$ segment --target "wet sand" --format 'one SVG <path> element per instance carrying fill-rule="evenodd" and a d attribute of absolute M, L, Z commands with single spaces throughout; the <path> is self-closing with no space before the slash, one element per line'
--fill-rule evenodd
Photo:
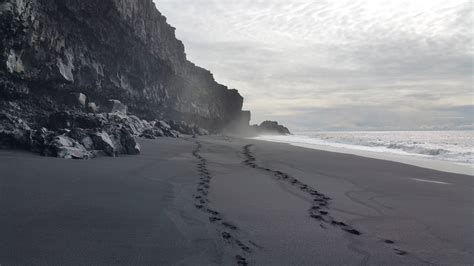
<path fill-rule="evenodd" d="M 195 139 L 177 139 L 141 140 L 142 155 L 78 161 L 41 157 L 33 154 L 15 151 L 0 151 L 0 265 L 58 264 L 197 265 L 315 265 L 459 264 L 470 265 L 474 262 L 473 248 L 474 244 L 473 177 L 436 171 L 393 162 L 259 141 L 215 136 Z"/>

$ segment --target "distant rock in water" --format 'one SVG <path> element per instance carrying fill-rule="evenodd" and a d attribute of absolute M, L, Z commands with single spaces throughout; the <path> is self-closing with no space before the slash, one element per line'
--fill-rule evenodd
<path fill-rule="evenodd" d="M 254 125 L 253 127 L 257 132 L 257 134 L 269 134 L 286 135 L 290 135 L 291 133 L 288 128 L 282 125 L 278 124 L 278 122 L 274 121 L 265 121 L 258 125 Z"/>

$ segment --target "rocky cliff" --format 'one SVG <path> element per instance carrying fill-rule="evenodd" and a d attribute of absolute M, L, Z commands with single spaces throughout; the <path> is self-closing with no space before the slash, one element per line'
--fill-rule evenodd
<path fill-rule="evenodd" d="M 217 130 L 236 118 L 240 117 L 243 99 L 236 90 L 231 90 L 217 83 L 210 72 L 195 65 L 187 60 L 183 45 L 175 36 L 175 29 L 166 22 L 166 18 L 157 10 L 152 0 L 2 0 L 0 7 L 0 109 L 16 110 L 17 114 L 27 121 L 36 123 L 40 115 L 47 117 L 50 112 L 71 108 L 69 98 L 73 95 L 80 95 L 80 102 L 95 109 L 105 107 L 110 99 L 117 99 L 127 106 L 129 112 L 146 120 L 163 119 L 187 121 L 208 129 Z"/>

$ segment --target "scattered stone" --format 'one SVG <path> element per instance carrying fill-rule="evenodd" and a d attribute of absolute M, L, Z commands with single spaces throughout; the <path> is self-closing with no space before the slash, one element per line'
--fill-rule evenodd
<path fill-rule="evenodd" d="M 75 110 L 54 112 L 46 116 L 45 122 L 41 123 L 39 129 L 31 129 L 26 122 L 9 114 L 0 114 L 0 147 L 11 148 L 19 148 L 33 151 L 48 156 L 55 156 L 65 158 L 87 159 L 99 154 L 109 156 L 116 156 L 120 154 L 139 154 L 141 149 L 136 140 L 138 136 L 151 139 L 159 137 L 169 137 L 178 138 L 182 134 L 194 133 L 190 136 L 207 135 L 207 131 L 194 125 L 190 125 L 184 122 L 168 121 L 161 120 L 149 122 L 132 115 L 116 112 L 106 114 L 94 113 L 86 113 Z"/>
<path fill-rule="evenodd" d="M 171 126 L 169 124 L 164 121 L 161 120 L 156 122 L 158 123 L 154 126 L 158 125 L 160 129 L 161 128 L 167 130 L 171 130 Z"/>
<path fill-rule="evenodd" d="M 127 129 L 119 127 L 117 127 L 112 129 L 111 128 L 111 132 L 109 132 L 113 145 L 116 149 L 118 153 L 123 154 L 133 154 L 131 155 L 139 154 L 141 149 L 140 145 L 138 144 L 133 136 Z"/>
<path fill-rule="evenodd" d="M 64 135 L 60 135 L 53 138 L 52 141 L 47 144 L 47 148 L 44 151 L 44 155 L 51 156 L 68 159 L 90 159 L 94 157 L 94 156 L 91 152 L 87 151 L 85 147 L 75 140 Z"/>
<path fill-rule="evenodd" d="M 108 133 L 104 132 L 105 131 L 102 131 L 91 134 L 91 139 L 93 143 L 93 148 L 96 150 L 102 150 L 108 155 L 113 157 L 117 156 L 117 150 L 113 142 Z"/>
<path fill-rule="evenodd" d="M 110 113 L 118 112 L 123 114 L 127 114 L 127 106 L 120 102 L 119 100 L 112 99 L 108 101 L 107 106 L 107 112 Z"/>
<path fill-rule="evenodd" d="M 89 151 L 94 149 L 94 143 L 92 139 L 89 135 L 89 132 L 81 128 L 74 128 L 65 134 L 68 136 L 74 139 L 83 145 Z"/>
<path fill-rule="evenodd" d="M 140 135 L 140 137 L 142 137 L 150 139 L 154 139 L 157 137 L 163 137 L 164 135 L 164 131 L 159 128 L 153 127 L 155 128 L 145 129 Z"/>
<path fill-rule="evenodd" d="M 89 102 L 91 103 L 88 103 L 87 107 L 87 111 L 91 113 L 98 113 L 99 111 L 99 107 L 93 102 Z"/>
<path fill-rule="evenodd" d="M 86 100 L 87 98 L 85 94 L 77 92 L 73 92 L 68 95 L 66 99 L 66 102 L 68 105 L 75 106 L 83 108 L 86 106 Z"/>
<path fill-rule="evenodd" d="M 132 115 L 129 116 L 119 112 L 114 112 L 116 113 L 110 113 L 106 116 L 108 116 L 109 123 L 115 124 L 119 124 L 130 131 L 133 135 L 138 136 L 145 130 L 148 129 L 152 128 L 150 124 L 147 121 L 141 120 L 137 117 Z"/>

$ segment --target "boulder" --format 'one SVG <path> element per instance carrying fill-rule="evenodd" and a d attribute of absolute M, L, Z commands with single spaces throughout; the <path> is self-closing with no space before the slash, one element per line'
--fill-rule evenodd
<path fill-rule="evenodd" d="M 139 154 L 141 149 L 140 145 L 138 143 L 131 132 L 127 129 L 119 125 L 111 125 L 106 130 L 110 137 L 114 147 L 116 148 L 116 152 L 120 154 Z"/>
<path fill-rule="evenodd" d="M 186 135 L 191 135 L 195 134 L 194 129 L 194 127 L 189 125 L 183 121 L 170 121 L 169 124 L 171 127 L 171 129 Z"/>
<path fill-rule="evenodd" d="M 156 132 L 161 132 L 163 133 L 162 136 L 177 138 L 178 138 L 180 134 L 179 133 L 178 131 L 174 130 L 170 124 L 164 121 L 160 120 L 155 122 L 154 127 L 155 129 L 159 129 L 160 130 Z"/>
<path fill-rule="evenodd" d="M 75 128 L 65 134 L 67 136 L 77 141 L 87 149 L 85 150 L 97 152 L 102 151 L 105 155 L 115 157 L 121 152 L 125 153 L 129 150 L 123 150 L 119 151 L 112 140 L 111 136 L 104 130 L 100 130 L 96 131 L 92 129 L 86 130 L 78 128 Z M 119 138 L 123 137 L 123 134 L 118 134 Z M 121 143 L 121 140 L 118 141 Z"/>
<path fill-rule="evenodd" d="M 122 148 L 122 153 L 134 155 L 139 154 L 141 150 L 141 147 L 134 137 L 130 134 L 127 133 L 123 134 L 122 133 L 120 141 Z"/>
<path fill-rule="evenodd" d="M 260 125 L 256 127 L 258 132 L 264 134 L 270 134 L 285 135 L 289 135 L 291 134 L 288 128 L 284 127 L 283 125 L 279 125 L 278 122 L 274 121 L 265 121 L 260 124 Z"/>
<path fill-rule="evenodd" d="M 158 121 L 148 122 L 133 115 L 127 115 L 121 112 L 115 112 L 106 114 L 96 113 L 83 113 L 85 111 L 71 110 L 48 113 L 44 122 L 35 124 L 35 127 L 43 127 L 37 130 L 31 129 L 24 121 L 9 114 L 0 114 L 0 146 L 19 147 L 46 155 L 64 158 L 86 159 L 93 158 L 95 154 L 102 153 L 109 156 L 116 156 L 120 154 L 139 154 L 141 148 L 134 137 L 138 136 L 151 139 L 164 136 L 176 138 L 180 137 L 180 133 L 187 134 L 194 136 L 201 135 L 208 135 L 207 131 L 194 125 L 179 121 Z"/>
<path fill-rule="evenodd" d="M 158 121 L 157 122 L 155 125 L 155 126 L 159 126 L 158 127 L 163 129 L 170 130 L 171 128 L 171 126 L 169 124 L 162 120 Z"/>
<path fill-rule="evenodd" d="M 81 144 L 88 150 L 94 150 L 94 144 L 93 140 L 90 136 L 88 131 L 80 128 L 75 128 L 66 133 L 67 136 L 72 138 L 79 142 Z"/>
<path fill-rule="evenodd" d="M 101 131 L 91 134 L 91 138 L 93 142 L 93 146 L 95 150 L 100 150 L 104 151 L 107 155 L 114 157 L 117 156 L 117 150 L 111 138 L 107 132 Z"/>
<path fill-rule="evenodd" d="M 152 127 L 147 121 L 141 120 L 137 117 L 132 115 L 128 116 L 124 114 L 119 112 L 114 112 L 116 113 L 109 113 L 108 116 L 109 123 L 118 124 L 122 125 L 124 127 L 129 130 L 132 134 L 137 136 L 139 135 L 146 129 L 152 128 Z"/>
<path fill-rule="evenodd" d="M 123 114 L 127 114 L 127 106 L 122 103 L 119 100 L 111 99 L 107 102 L 106 109 L 107 107 L 106 111 L 109 113 L 111 113 L 118 112 Z"/>
<path fill-rule="evenodd" d="M 140 135 L 140 137 L 142 137 L 150 139 L 155 139 L 157 137 L 162 137 L 164 136 L 164 132 L 159 128 L 154 127 L 154 128 L 147 129 L 143 131 Z"/>
<path fill-rule="evenodd" d="M 66 98 L 66 104 L 70 105 L 71 106 L 84 108 L 86 106 L 86 102 L 87 98 L 85 94 L 78 92 L 71 92 L 73 93 L 69 93 Z"/>
<path fill-rule="evenodd" d="M 93 102 L 89 102 L 91 103 L 88 103 L 87 107 L 87 111 L 91 113 L 98 113 L 99 111 L 99 107 Z"/>
<path fill-rule="evenodd" d="M 85 147 L 75 140 L 69 137 L 63 135 L 59 135 L 54 137 L 46 146 L 46 149 L 42 152 L 47 156 L 51 156 L 68 159 L 90 159 L 94 157 L 94 156 L 91 152 L 87 151 Z"/>

